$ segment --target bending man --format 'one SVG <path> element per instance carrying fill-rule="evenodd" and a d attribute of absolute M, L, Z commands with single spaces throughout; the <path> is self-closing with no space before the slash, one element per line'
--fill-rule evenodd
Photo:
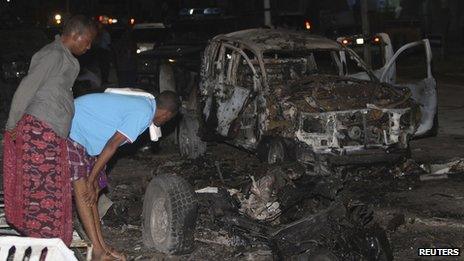
<path fill-rule="evenodd" d="M 108 251 L 101 232 L 100 221 L 96 204 L 99 191 L 106 185 L 106 178 L 104 172 L 106 164 L 115 153 L 118 147 L 126 143 L 131 143 L 152 124 L 159 127 L 176 115 L 179 109 L 180 102 L 176 94 L 166 90 L 155 99 L 151 99 L 147 97 L 109 93 L 101 93 L 85 95 L 76 99 L 75 103 L 76 111 L 72 123 L 70 138 L 68 142 L 68 150 L 73 180 L 73 185 L 76 195 L 76 203 L 78 212 L 87 234 L 93 244 L 93 258 L 99 260 L 111 255 L 124 259 L 123 255 L 113 251 L 106 253 Z"/>

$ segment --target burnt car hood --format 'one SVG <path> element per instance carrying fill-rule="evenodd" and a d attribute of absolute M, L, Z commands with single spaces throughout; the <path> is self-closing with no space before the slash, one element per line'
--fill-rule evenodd
<path fill-rule="evenodd" d="M 383 83 L 361 80 L 347 77 L 324 75 L 317 75 L 304 78 L 287 86 L 275 89 L 275 96 L 279 103 L 285 105 L 285 104 L 294 106 L 297 111 L 311 113 L 363 109 L 373 105 L 379 108 L 390 109 L 407 108 L 414 105 L 410 92 L 407 88 L 399 88 Z"/>
<path fill-rule="evenodd" d="M 274 101 L 277 106 L 269 106 L 269 121 L 266 135 L 295 139 L 311 147 L 314 152 L 319 153 L 353 150 L 360 150 L 370 147 L 387 148 L 398 143 L 400 147 L 407 147 L 407 140 L 417 127 L 418 119 L 418 105 L 411 99 L 411 95 L 408 89 L 395 87 L 377 82 L 360 80 L 347 77 L 320 75 L 315 75 L 300 80 L 292 84 L 274 89 Z"/>

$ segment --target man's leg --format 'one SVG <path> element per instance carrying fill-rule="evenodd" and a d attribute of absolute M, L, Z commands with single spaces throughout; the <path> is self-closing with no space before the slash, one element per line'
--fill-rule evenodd
<path fill-rule="evenodd" d="M 91 241 L 93 246 L 92 260 L 102 260 L 106 253 L 107 252 L 104 247 L 100 239 L 98 229 L 95 225 L 95 217 L 93 209 L 86 204 L 81 196 L 86 192 L 86 179 L 80 179 L 73 182 L 75 196 L 75 200 L 78 213 L 87 235 Z M 96 218 L 98 220 L 98 213 Z"/>
<path fill-rule="evenodd" d="M 102 233 L 100 220 L 98 212 L 98 209 L 96 204 L 90 207 L 83 199 L 81 195 L 83 195 L 87 188 L 85 179 L 80 179 L 73 182 L 75 197 L 76 206 L 82 223 L 87 234 L 92 243 L 93 247 L 92 259 L 99 260 L 115 260 L 126 260 L 124 254 L 118 252 L 113 249 L 105 243 L 103 237 Z"/>
<path fill-rule="evenodd" d="M 126 260 L 126 258 L 124 254 L 115 250 L 114 248 L 107 244 L 105 242 L 102 234 L 101 225 L 98 209 L 97 204 L 95 204 L 92 208 L 92 210 L 94 218 L 94 222 L 97 233 L 97 235 L 103 247 L 107 251 L 111 253 L 111 255 L 119 259 L 120 260 Z"/>

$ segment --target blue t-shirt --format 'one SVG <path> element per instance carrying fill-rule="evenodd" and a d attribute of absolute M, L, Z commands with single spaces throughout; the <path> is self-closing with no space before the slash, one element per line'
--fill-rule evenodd
<path fill-rule="evenodd" d="M 92 156 L 99 155 L 108 141 L 117 131 L 126 136 L 129 142 L 134 142 L 138 136 L 148 128 L 152 122 L 156 109 L 156 102 L 152 99 L 144 97 L 106 93 L 98 93 L 81 96 L 75 100 L 75 112 L 71 127 L 70 138 L 86 148 L 88 154 Z"/>

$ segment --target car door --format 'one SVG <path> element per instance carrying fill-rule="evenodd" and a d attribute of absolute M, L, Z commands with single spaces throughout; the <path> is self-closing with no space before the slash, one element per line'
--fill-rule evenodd
<path fill-rule="evenodd" d="M 421 118 L 420 123 L 415 133 L 415 136 L 420 136 L 428 133 L 433 128 L 436 121 L 437 113 L 437 84 L 435 79 L 432 74 L 432 53 L 430 43 L 428 39 L 424 39 L 422 40 L 406 44 L 399 49 L 387 63 L 383 72 L 379 79 L 382 82 L 391 83 L 393 86 L 406 87 L 411 90 L 412 98 L 419 104 L 421 111 Z M 392 68 L 398 64 L 398 58 L 405 56 L 413 51 L 415 49 L 424 52 L 425 56 L 425 65 L 424 70 L 425 70 L 423 78 L 420 78 L 412 80 L 404 80 L 400 83 L 397 76 L 393 82 L 389 73 Z M 397 66 L 397 74 L 401 75 L 400 69 Z"/>
<path fill-rule="evenodd" d="M 215 89 L 207 102 L 207 110 L 204 111 L 205 116 L 211 117 L 213 113 L 217 121 L 216 128 L 216 132 L 223 137 L 230 137 L 234 138 L 239 130 L 245 128 L 254 128 L 244 123 L 253 121 L 246 118 L 254 117 L 256 111 L 254 108 L 254 104 L 250 99 L 255 92 L 256 78 L 257 73 L 250 60 L 246 54 L 241 49 L 224 42 L 220 48 L 217 61 L 215 66 L 220 70 L 215 79 Z M 247 86 L 243 86 L 243 82 L 237 78 L 241 75 L 237 73 L 238 68 L 243 65 L 247 66 L 251 75 L 252 84 Z"/>

